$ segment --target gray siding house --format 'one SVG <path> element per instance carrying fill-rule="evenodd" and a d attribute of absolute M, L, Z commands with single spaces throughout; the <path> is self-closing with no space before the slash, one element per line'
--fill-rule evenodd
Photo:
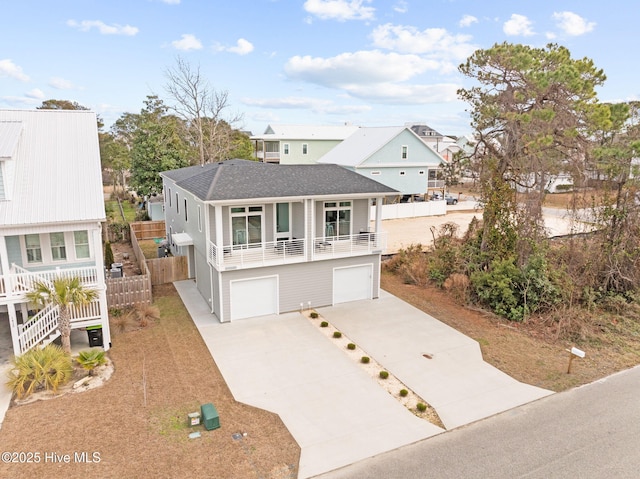
<path fill-rule="evenodd" d="M 222 322 L 378 297 L 381 252 L 385 249 L 385 236 L 380 230 L 381 218 L 377 217 L 370 229 L 370 206 L 373 200 L 380 202 L 387 196 L 398 194 L 393 189 L 336 165 L 280 165 L 242 160 L 229 161 L 162 172 L 167 236 L 173 254 L 187 256 L 190 276 L 194 278 L 200 293 L 210 306 L 210 311 Z"/>

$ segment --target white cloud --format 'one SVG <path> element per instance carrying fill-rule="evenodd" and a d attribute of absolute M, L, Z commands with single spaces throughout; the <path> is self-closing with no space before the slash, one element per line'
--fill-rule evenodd
<path fill-rule="evenodd" d="M 436 70 L 439 66 L 438 62 L 421 58 L 417 55 L 403 55 L 396 53 L 386 53 L 375 51 L 360 51 L 353 53 L 344 53 L 334 57 L 326 58 L 306 56 L 295 56 L 289 59 L 285 66 L 285 73 L 291 78 L 327 86 L 347 89 L 349 85 L 366 84 L 371 84 L 390 81 L 405 81 L 416 75 L 428 70 Z"/>
<path fill-rule="evenodd" d="M 509 20 L 505 22 L 503 26 L 503 30 L 505 34 L 514 36 L 519 35 L 526 36 L 530 36 L 534 34 L 534 32 L 531 27 L 532 27 L 532 22 L 525 16 L 517 14 L 512 14 Z"/>
<path fill-rule="evenodd" d="M 43 100 L 45 97 L 45 95 L 43 91 L 37 88 L 35 88 L 24 94 L 28 98 L 39 100 Z"/>
<path fill-rule="evenodd" d="M 460 60 L 465 59 L 475 51 L 478 47 L 470 43 L 471 35 L 453 35 L 441 28 L 431 28 L 420 31 L 411 26 L 385 24 L 375 28 L 371 35 L 375 46 L 404 53 L 425 54 L 432 58 Z"/>
<path fill-rule="evenodd" d="M 407 2 L 403 0 L 399 0 L 394 6 L 393 8 L 395 12 L 402 13 L 406 13 L 408 10 L 408 4 Z"/>
<path fill-rule="evenodd" d="M 139 28 L 128 25 L 122 25 L 116 24 L 108 25 L 99 20 L 84 20 L 80 22 L 71 19 L 67 21 L 67 25 L 71 27 L 76 28 L 81 31 L 88 31 L 95 27 L 98 30 L 100 34 L 109 35 L 118 35 L 133 36 L 137 34 L 139 30 Z"/>
<path fill-rule="evenodd" d="M 282 97 L 284 98 L 262 99 L 243 98 L 242 102 L 247 105 L 270 109 L 298 109 L 310 111 L 317 113 L 340 114 L 345 114 L 360 113 L 369 111 L 373 108 L 367 105 L 337 105 L 332 101 L 315 98 L 301 97 Z"/>
<path fill-rule="evenodd" d="M 463 16 L 461 20 L 459 22 L 459 26 L 462 27 L 468 27 L 474 23 L 478 23 L 478 19 L 474 16 L 468 14 Z"/>
<path fill-rule="evenodd" d="M 303 7 L 309 13 L 316 16 L 321 19 L 334 19 L 339 21 L 354 20 L 372 20 L 374 17 L 375 8 L 364 5 L 371 3 L 371 0 L 306 0 Z"/>
<path fill-rule="evenodd" d="M 243 38 L 239 38 L 235 46 L 227 48 L 227 51 L 241 55 L 245 55 L 253 51 L 254 47 L 252 43 Z"/>
<path fill-rule="evenodd" d="M 75 85 L 71 82 L 63 78 L 57 77 L 53 77 L 49 79 L 48 85 L 56 89 L 63 90 L 69 90 L 76 89 Z"/>
<path fill-rule="evenodd" d="M 351 95 L 358 98 L 374 102 L 389 104 L 404 104 L 406 105 L 451 102 L 457 100 L 457 91 L 461 85 L 447 83 L 441 84 L 424 85 L 418 84 L 413 85 L 405 84 L 382 83 L 372 86 L 367 86 L 359 85 L 348 90 Z"/>
<path fill-rule="evenodd" d="M 23 82 L 27 82 L 30 80 L 29 76 L 24 73 L 21 67 L 17 65 L 10 59 L 2 59 L 0 62 L 0 77 L 8 77 L 13 78 L 19 80 Z"/>
<path fill-rule="evenodd" d="M 553 12 L 553 18 L 557 23 L 557 25 L 565 34 L 573 36 L 578 36 L 592 31 L 597 24 L 594 22 L 588 22 L 580 16 L 572 12 L 565 11 L 563 12 Z"/>
<path fill-rule="evenodd" d="M 175 48 L 182 51 L 197 50 L 202 49 L 202 44 L 194 35 L 190 34 L 182 34 L 181 39 L 171 42 L 171 45 Z"/>

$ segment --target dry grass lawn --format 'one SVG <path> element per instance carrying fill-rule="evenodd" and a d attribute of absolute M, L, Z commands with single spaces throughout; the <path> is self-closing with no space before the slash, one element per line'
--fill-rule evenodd
<path fill-rule="evenodd" d="M 207 348 L 171 284 L 154 289 L 155 302 L 162 312 L 161 319 L 146 328 L 134 330 L 115 336 L 109 355 L 115 366 L 114 375 L 104 386 L 94 390 L 14 407 L 8 411 L 0 433 L 1 451 L 40 452 L 39 464 L 0 464 L 0 477 L 14 479 L 39 477 L 98 478 L 296 478 L 300 449 L 277 415 L 235 402 Z M 201 404 L 212 402 L 219 412 L 221 428 L 211 431 L 196 427 L 203 435 L 198 439 L 188 439 L 187 413 L 198 410 Z M 99 453 L 99 463 L 74 463 L 74 452 Z M 44 460 L 44 453 L 70 454 L 71 464 L 54 464 Z"/>

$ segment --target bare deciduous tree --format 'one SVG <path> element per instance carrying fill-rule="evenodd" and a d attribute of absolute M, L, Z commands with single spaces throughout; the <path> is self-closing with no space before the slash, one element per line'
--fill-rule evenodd
<path fill-rule="evenodd" d="M 201 74 L 199 66 L 193 67 L 182 58 L 177 57 L 175 66 L 166 70 L 165 74 L 168 81 L 165 87 L 166 91 L 175 102 L 171 109 L 184 120 L 189 137 L 198 151 L 200 164 L 225 160 L 233 147 L 233 127 L 242 121 L 242 115 L 238 113 L 231 113 L 225 116 L 229 108 L 229 95 L 227 91 L 219 91 L 212 87 L 207 80 Z"/>

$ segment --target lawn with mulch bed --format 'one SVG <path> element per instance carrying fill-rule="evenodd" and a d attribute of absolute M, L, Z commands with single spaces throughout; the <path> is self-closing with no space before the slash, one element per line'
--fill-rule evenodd
<path fill-rule="evenodd" d="M 277 415 L 235 401 L 208 350 L 172 285 L 154 288 L 155 304 L 161 309 L 161 318 L 145 328 L 138 328 L 114 336 L 112 349 L 108 353 L 115 366 L 113 377 L 103 386 L 94 390 L 14 407 L 8 411 L 0 433 L 0 450 L 39 453 L 39 463 L 23 464 L 0 463 L 0 478 L 62 477 L 71 478 L 99 477 L 104 478 L 264 478 L 283 479 L 296 477 L 300 452 L 298 445 Z M 201 404 L 212 402 L 219 413 L 221 428 L 208 432 L 201 426 L 190 428 L 187 424 L 187 413 L 198 411 Z M 74 461 L 74 453 L 83 453 L 99 462 L 80 463 Z M 60 458 L 67 453 L 71 463 L 54 463 L 54 452 Z M 188 434 L 197 430 L 203 435 L 197 439 L 189 439 Z"/>

